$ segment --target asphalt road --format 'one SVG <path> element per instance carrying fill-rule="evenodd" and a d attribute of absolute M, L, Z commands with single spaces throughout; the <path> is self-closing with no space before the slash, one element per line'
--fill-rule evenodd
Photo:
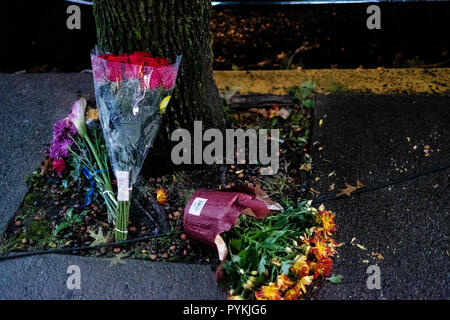
<path fill-rule="evenodd" d="M 336 212 L 336 220 L 339 228 L 336 234 L 337 241 L 344 244 L 339 248 L 339 255 L 335 260 L 333 273 L 345 276 L 340 284 L 325 283 L 318 285 L 311 297 L 317 299 L 448 299 L 450 295 L 449 223 L 450 213 L 450 169 L 429 175 L 403 183 L 335 201 L 325 202 L 326 207 Z M 316 104 L 312 154 L 314 167 L 314 175 L 320 178 L 313 187 L 324 195 L 345 188 L 345 182 L 355 186 L 358 178 L 366 187 L 381 181 L 392 181 L 405 175 L 435 167 L 450 159 L 450 97 L 435 95 L 319 95 Z M 380 267 L 381 289 L 368 289 L 367 278 L 375 273 L 367 268 L 373 265 Z"/>

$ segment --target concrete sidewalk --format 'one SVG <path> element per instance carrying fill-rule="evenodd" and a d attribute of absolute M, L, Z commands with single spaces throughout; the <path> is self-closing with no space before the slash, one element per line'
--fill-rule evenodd
<path fill-rule="evenodd" d="M 342 244 L 332 272 L 344 276 L 341 284 L 324 283 L 312 296 L 317 299 L 450 299 L 449 221 L 450 217 L 450 169 L 437 173 L 428 175 L 403 183 L 335 201 L 325 202 L 326 207 L 335 211 L 339 228 L 336 234 L 337 241 Z M 313 187 L 323 194 L 331 193 L 330 186 L 334 186 L 333 192 L 345 188 L 345 182 L 355 185 L 358 178 L 366 187 L 381 181 L 391 181 L 404 175 L 434 167 L 450 159 L 450 97 L 435 95 L 319 95 L 317 99 L 312 140 L 314 175 L 320 178 Z M 366 272 L 370 265 L 379 265 L 381 273 L 381 289 L 369 290 L 366 283 L 369 276 Z"/>
<path fill-rule="evenodd" d="M 98 300 L 109 299 L 118 300 L 137 299 L 180 300 L 185 299 L 200 300 L 221 299 L 226 298 L 225 291 L 216 285 L 215 276 L 210 266 L 205 265 L 166 263 L 142 261 L 132 259 L 120 260 L 124 263 L 112 264 L 110 259 L 94 258 L 66 255 L 43 255 L 4 261 L 0 261 L 0 299 L 94 299 Z M 73 272 L 67 273 L 68 266 L 78 266 L 80 271 L 80 289 L 68 289 L 66 282 Z"/>
<path fill-rule="evenodd" d="M 52 138 L 52 126 L 55 121 L 64 117 L 69 113 L 72 104 L 80 93 L 88 97 L 93 97 L 93 90 L 92 75 L 86 74 L 24 74 L 18 75 L 0 74 L 0 139 L 1 143 L 0 154 L 0 235 L 5 229 L 7 224 L 21 203 L 26 193 L 25 177 L 38 167 L 43 158 L 46 145 L 50 143 Z"/>

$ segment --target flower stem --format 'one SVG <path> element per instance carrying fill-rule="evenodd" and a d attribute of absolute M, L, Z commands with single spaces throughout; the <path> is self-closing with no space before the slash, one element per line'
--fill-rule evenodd
<path fill-rule="evenodd" d="M 97 162 L 100 169 L 101 170 L 107 170 L 107 169 L 103 163 L 102 159 L 100 159 L 99 153 L 97 148 L 96 147 L 92 142 L 88 134 L 87 134 L 82 137 L 85 139 L 89 146 Z M 106 185 L 109 190 L 112 190 L 112 185 L 109 176 L 108 171 L 104 172 L 101 173 L 104 179 Z"/>
<path fill-rule="evenodd" d="M 126 201 L 119 201 L 118 210 L 116 217 L 115 236 L 115 241 L 123 241 L 127 239 L 128 222 L 130 205 L 130 200 Z"/>

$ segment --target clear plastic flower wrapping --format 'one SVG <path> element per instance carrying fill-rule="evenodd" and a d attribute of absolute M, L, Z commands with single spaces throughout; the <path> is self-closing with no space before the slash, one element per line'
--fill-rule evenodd
<path fill-rule="evenodd" d="M 91 55 L 95 90 L 98 112 L 111 164 L 118 181 L 120 199 L 120 189 L 134 184 L 149 150 L 153 143 L 160 125 L 176 81 L 179 65 L 181 61 L 181 56 L 177 56 L 173 64 L 155 67 L 111 61 L 102 58 L 102 54 L 96 48 Z"/>

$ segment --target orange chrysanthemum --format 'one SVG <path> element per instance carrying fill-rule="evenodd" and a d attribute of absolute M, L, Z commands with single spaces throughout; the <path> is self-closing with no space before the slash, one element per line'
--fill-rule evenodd
<path fill-rule="evenodd" d="M 300 294 L 294 289 L 292 288 L 287 291 L 284 296 L 284 300 L 298 300 L 300 298 Z"/>
<path fill-rule="evenodd" d="M 325 236 L 326 237 L 331 236 L 336 229 L 336 224 L 334 223 L 334 219 L 335 215 L 330 211 L 324 210 L 319 212 L 319 213 L 316 217 L 316 222 L 320 224 L 322 226 L 322 230 Z"/>
<path fill-rule="evenodd" d="M 278 287 L 273 283 L 269 283 L 269 286 L 262 286 L 260 290 L 259 291 L 255 291 L 255 296 L 257 300 L 280 300 L 281 298 L 281 294 Z"/>
<path fill-rule="evenodd" d="M 168 201 L 167 195 L 164 189 L 160 188 L 158 189 L 156 189 L 156 201 L 161 204 L 163 204 Z"/>
<path fill-rule="evenodd" d="M 277 286 L 281 289 L 279 290 L 284 291 L 289 288 L 295 283 L 289 279 L 289 277 L 284 274 L 282 274 L 278 276 L 277 281 Z"/>
<path fill-rule="evenodd" d="M 311 283 L 314 278 L 314 276 L 305 276 L 298 280 L 294 288 L 299 296 L 301 293 L 302 290 L 304 294 L 305 292 L 306 294 L 306 286 L 310 285 Z"/>
<path fill-rule="evenodd" d="M 309 273 L 309 268 L 308 264 L 306 260 L 306 255 L 305 255 L 303 256 L 302 256 L 295 262 L 291 268 L 291 271 L 297 275 L 299 277 L 307 276 Z"/>
<path fill-rule="evenodd" d="M 319 259 L 314 265 L 313 268 L 314 274 L 314 278 L 316 278 L 320 275 L 321 276 L 328 276 L 331 272 L 333 263 L 331 258 L 327 257 Z"/>
<path fill-rule="evenodd" d="M 315 255 L 317 259 L 320 259 L 328 256 L 333 253 L 333 251 L 324 238 L 318 235 L 317 235 L 311 240 L 311 244 L 315 245 L 310 248 L 310 252 Z"/>

